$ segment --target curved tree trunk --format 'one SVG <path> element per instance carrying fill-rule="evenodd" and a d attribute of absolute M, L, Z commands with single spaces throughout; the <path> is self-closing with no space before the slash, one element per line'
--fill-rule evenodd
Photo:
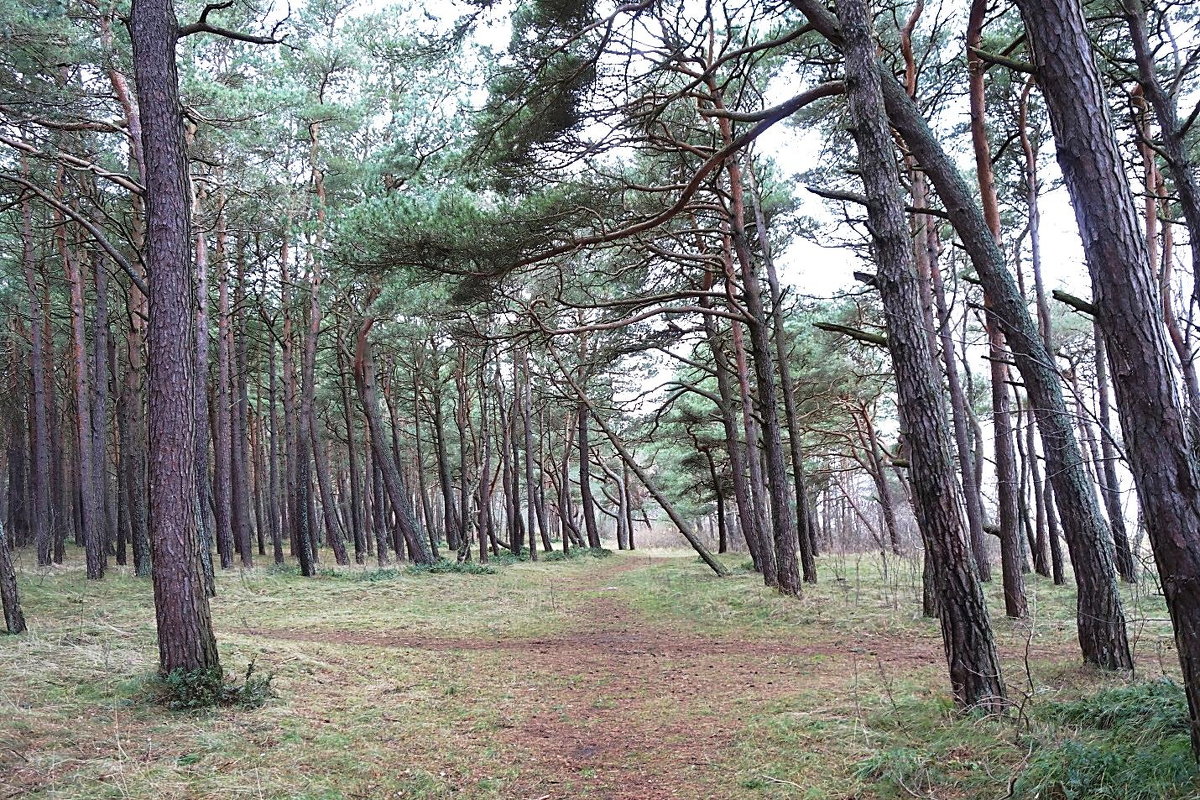
<path fill-rule="evenodd" d="M 385 437 L 375 379 L 375 372 L 369 349 L 368 336 L 374 320 L 367 320 L 359 327 L 355 355 L 355 382 L 367 422 L 372 453 L 397 520 L 400 532 L 414 563 L 429 564 L 434 560 L 427 541 L 417 528 L 411 504 L 400 475 L 399 470 Z"/>
<path fill-rule="evenodd" d="M 1099 509 L 1094 488 L 1087 479 L 1082 456 L 1073 428 L 1073 416 L 1068 412 L 1054 359 L 1029 316 L 1025 302 L 966 181 L 904 88 L 887 74 L 881 83 L 888 117 L 930 178 L 980 278 L 1029 393 L 1043 439 L 1048 477 L 1061 517 L 1078 583 L 1078 634 L 1084 660 L 1107 669 L 1130 669 L 1132 664 L 1122 605 L 1116 584 L 1111 537 Z M 818 31 L 835 43 L 842 39 L 836 20 L 817 0 L 790 0 Z"/>

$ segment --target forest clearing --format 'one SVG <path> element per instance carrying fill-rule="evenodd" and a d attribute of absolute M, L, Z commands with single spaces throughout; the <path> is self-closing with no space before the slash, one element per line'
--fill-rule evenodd
<path fill-rule="evenodd" d="M 492 574 L 415 574 L 394 570 L 330 568 L 313 581 L 272 567 L 222 577 L 212 613 L 225 664 L 271 672 L 277 697 L 258 710 L 172 711 L 145 702 L 155 664 L 151 605 L 146 583 L 126 574 L 86 583 L 79 567 L 28 577 L 27 606 L 38 633 L 0 640 L 0 662 L 7 672 L 0 737 L 0 796 L 52 798 L 491 798 L 658 800 L 677 798 L 1003 798 L 1034 752 L 1069 740 L 1102 741 L 1106 733 L 1055 720 L 1045 710 L 1107 688 L 1142 685 L 1175 670 L 1160 599 L 1132 587 L 1127 598 L 1140 674 L 1118 679 L 1081 665 L 1072 647 L 1072 598 L 1048 581 L 1031 587 L 1035 610 L 1027 620 L 997 626 L 999 649 L 1023 710 L 1019 718 L 956 718 L 942 686 L 942 649 L 936 623 L 919 618 L 920 582 L 912 562 L 871 557 L 827 555 L 820 560 L 829 580 L 812 586 L 799 603 L 767 591 L 731 558 L 732 578 L 716 579 L 692 556 L 659 550 L 544 563 L 505 562 Z M 1200 787 L 1127 770 L 1090 785 L 1091 794 L 1042 794 L 1051 797 L 1168 797 L 1191 797 Z M 1186 737 L 1178 737 L 1156 770 L 1189 765 Z M 1018 783 L 1017 797 L 1040 796 Z"/>

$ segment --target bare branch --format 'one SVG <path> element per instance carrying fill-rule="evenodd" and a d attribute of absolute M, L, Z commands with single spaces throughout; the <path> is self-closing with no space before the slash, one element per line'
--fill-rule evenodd
<path fill-rule="evenodd" d="M 59 201 L 32 183 L 21 177 L 0 172 L 0 180 L 6 180 L 22 187 L 61 213 L 73 220 L 87 231 L 106 254 L 120 267 L 143 294 L 149 296 L 148 287 L 143 279 L 139 276 L 126 257 L 110 243 L 102 231 L 90 221 L 69 206 Z"/>

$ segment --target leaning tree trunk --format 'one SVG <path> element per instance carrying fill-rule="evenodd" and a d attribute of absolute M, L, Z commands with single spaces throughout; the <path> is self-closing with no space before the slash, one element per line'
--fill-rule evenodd
<path fill-rule="evenodd" d="M 1193 751 L 1200 757 L 1200 469 L 1188 422 L 1188 414 L 1180 395 L 1178 370 L 1172 359 L 1155 281 L 1099 73 L 1090 44 L 1084 12 L 1078 0 L 1018 0 L 1033 47 L 1035 63 L 1056 140 L 1058 160 L 1075 209 L 1091 277 L 1098 322 L 1104 334 L 1121 423 L 1148 534 L 1153 549 L 1172 621 L 1190 710 Z"/>
<path fill-rule="evenodd" d="M 358 332 L 354 365 L 356 386 L 368 425 L 368 432 L 372 453 L 398 522 L 401 534 L 414 562 L 420 564 L 433 564 L 433 557 L 427 541 L 418 530 L 408 494 L 402 482 L 398 467 L 385 438 L 373 363 L 370 357 L 369 345 L 367 337 L 374 321 L 368 320 L 362 324 Z"/>
<path fill-rule="evenodd" d="M 906 90 L 887 74 L 882 84 L 888 118 L 928 175 L 944 204 L 951 224 L 955 228 L 979 275 L 1029 393 L 1043 439 L 1048 479 L 1060 512 L 1078 583 L 1076 618 L 1081 649 L 1085 661 L 1107 669 L 1130 669 L 1132 664 L 1121 601 L 1116 584 L 1110 535 L 1099 508 L 1093 485 L 1088 481 L 1054 360 L 1029 315 L 1027 305 L 1005 263 L 1005 259 L 956 163 L 951 159 Z M 836 20 L 818 0 L 790 0 L 820 33 L 836 43 L 843 39 Z M 875 68 L 883 74 L 883 66 L 877 62 Z"/>
<path fill-rule="evenodd" d="M 909 444 L 915 506 L 927 551 L 934 566 L 940 603 L 940 619 L 954 697 L 964 707 L 1003 708 L 1005 692 L 982 590 L 973 565 L 961 517 L 951 455 L 951 439 L 935 366 L 925 330 L 919 290 L 895 164 L 893 142 L 887 124 L 866 0 L 839 0 L 838 9 L 843 28 L 849 107 L 868 204 L 868 211 L 878 264 L 877 282 L 886 315 L 902 424 Z"/>
<path fill-rule="evenodd" d="M 795 510 L 790 499 L 786 461 L 779 418 L 778 390 L 768 320 L 763 304 L 761 284 L 751 254 L 745 223 L 744 185 L 741 166 L 737 159 L 729 159 L 726 165 L 730 197 L 729 228 L 733 252 L 736 257 L 746 311 L 759 411 L 762 422 L 763 446 L 766 464 L 766 488 L 770 498 L 772 531 L 778 592 L 791 596 L 800 596 L 802 592 L 799 566 L 797 561 L 798 539 Z M 723 140 L 728 144 L 732 142 L 731 121 L 726 117 L 718 117 L 718 124 Z"/>
<path fill-rule="evenodd" d="M 148 341 L 149 364 L 150 524 L 160 672 L 221 670 L 201 568 L 195 507 L 195 292 L 191 281 L 189 249 L 190 227 L 186 164 L 175 57 L 178 28 L 170 0 L 134 0 L 129 20 L 146 163 L 145 185 L 148 202 L 148 224 L 145 260 L 150 278 Z"/>
<path fill-rule="evenodd" d="M 1096 380 L 1096 401 L 1100 426 L 1101 454 L 1101 492 L 1104 499 L 1114 537 L 1117 569 L 1124 580 L 1130 583 L 1137 582 L 1137 569 L 1126 525 L 1120 495 L 1120 485 L 1116 468 L 1118 457 L 1117 449 L 1113 442 L 1107 358 L 1104 348 L 1103 334 L 1098 325 L 1094 323 L 1094 360 Z"/>

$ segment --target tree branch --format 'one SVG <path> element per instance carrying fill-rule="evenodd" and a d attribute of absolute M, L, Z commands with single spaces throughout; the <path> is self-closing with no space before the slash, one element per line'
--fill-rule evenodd
<path fill-rule="evenodd" d="M 144 295 L 149 296 L 148 286 L 136 272 L 130 263 L 107 239 L 103 233 L 90 221 L 69 206 L 59 201 L 32 183 L 20 177 L 0 172 L 0 180 L 6 180 L 24 188 L 61 213 L 70 218 L 86 230 L 106 254 L 117 264 Z"/>
<path fill-rule="evenodd" d="M 886 336 L 838 324 L 825 322 L 815 322 L 812 326 L 825 331 L 842 334 L 848 337 L 871 345 L 887 347 L 888 341 Z"/>
<path fill-rule="evenodd" d="M 1000 66 L 1019 72 L 1027 74 L 1035 74 L 1035 69 L 1031 64 L 1001 55 L 988 52 L 976 47 L 970 47 L 972 53 L 979 57 L 981 61 L 991 65 Z"/>
<path fill-rule="evenodd" d="M 1071 307 L 1080 312 L 1088 314 L 1093 316 L 1097 316 L 1097 308 L 1093 303 L 1073 295 L 1058 289 L 1052 291 L 1053 298 Z"/>
<path fill-rule="evenodd" d="M 807 190 L 820 197 L 827 199 L 849 202 L 865 206 L 868 198 L 861 194 L 848 191 L 818 188 L 813 186 L 805 186 Z M 905 210 L 911 213 L 927 215 L 944 219 L 949 219 L 949 213 L 939 209 L 906 205 Z"/>

